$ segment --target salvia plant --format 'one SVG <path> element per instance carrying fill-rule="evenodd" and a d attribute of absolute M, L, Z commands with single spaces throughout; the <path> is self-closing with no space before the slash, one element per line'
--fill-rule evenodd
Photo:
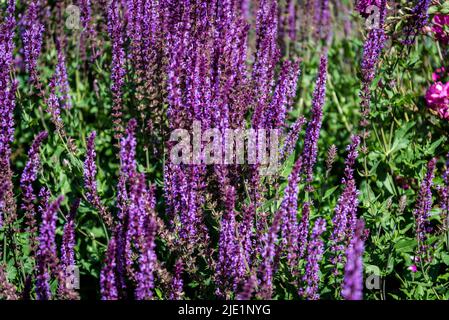
<path fill-rule="evenodd" d="M 87 299 L 117 300 L 250 299 L 345 300 L 380 299 L 449 299 L 449 291 L 449 81 L 449 7 L 447 1 L 328 0 L 203 0 L 19 1 L 9 0 L 0 2 L 0 299 L 16 300 Z"/>

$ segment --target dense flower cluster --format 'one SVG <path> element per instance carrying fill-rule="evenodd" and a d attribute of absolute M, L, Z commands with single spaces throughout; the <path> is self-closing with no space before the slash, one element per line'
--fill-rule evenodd
<path fill-rule="evenodd" d="M 14 0 L 1 3 L 0 46 L 0 237 L 4 245 L 0 247 L 0 299 L 74 299 L 95 295 L 103 300 L 212 299 L 338 299 L 358 300 L 378 293 L 363 292 L 364 255 L 367 263 L 381 265 L 387 240 L 394 242 L 388 263 L 395 269 L 407 266 L 419 284 L 433 250 L 442 250 L 449 223 L 449 165 L 436 164 L 445 146 L 446 121 L 398 111 L 400 106 L 419 106 L 417 96 L 405 90 L 425 83 L 422 77 L 401 79 L 395 72 L 406 65 L 409 52 L 397 50 L 399 45 L 413 43 L 428 23 L 429 0 L 417 1 L 387 20 L 387 0 L 356 0 L 353 6 L 344 1 L 244 0 L 76 0 L 79 11 L 78 29 L 64 25 L 66 1 L 25 1 L 16 7 Z M 424 99 L 429 109 L 443 119 L 449 120 L 449 81 L 444 60 L 425 64 L 438 65 Z M 446 56 L 448 16 L 435 15 L 431 29 L 441 46 L 416 46 L 414 54 L 431 51 Z M 362 19 L 379 12 L 378 23 L 363 32 L 356 32 Z M 446 297 L 446 284 L 437 285 L 438 280 L 428 279 L 435 288 L 429 295 Z M 417 182 L 421 162 L 432 156 L 423 181 Z M 94 285 L 74 288 L 79 271 Z M 266 174 L 266 152 L 275 161 L 274 170 Z M 439 193 L 432 194 L 435 172 L 443 168 L 442 179 L 435 179 Z M 413 244 L 418 243 L 416 256 L 409 258 L 409 243 Z M 245 154 L 243 163 L 227 163 L 229 150 L 232 161 Z M 435 125 L 426 136 L 415 129 Z M 213 164 L 203 162 L 207 158 L 219 159 Z M 418 61 L 407 72 L 416 72 Z"/>

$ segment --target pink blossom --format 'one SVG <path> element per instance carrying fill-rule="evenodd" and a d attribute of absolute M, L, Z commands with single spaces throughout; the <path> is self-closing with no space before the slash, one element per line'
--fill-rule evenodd
<path fill-rule="evenodd" d="M 432 110 L 438 114 L 438 116 L 444 119 L 449 120 L 449 83 L 436 82 L 428 88 L 425 97 L 428 107 Z"/>
<path fill-rule="evenodd" d="M 414 273 L 416 273 L 418 270 L 416 265 L 410 265 L 407 269 Z"/>
<path fill-rule="evenodd" d="M 437 40 L 444 44 L 449 44 L 449 15 L 445 15 L 439 14 L 433 18 L 433 23 L 432 30 L 434 33 Z"/>

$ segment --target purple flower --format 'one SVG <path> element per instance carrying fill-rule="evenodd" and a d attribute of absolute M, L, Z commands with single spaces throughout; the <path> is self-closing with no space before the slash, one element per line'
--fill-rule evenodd
<path fill-rule="evenodd" d="M 319 298 L 318 288 L 320 280 L 319 271 L 320 269 L 319 264 L 322 258 L 324 250 L 324 246 L 323 241 L 321 238 L 322 233 L 326 231 L 326 222 L 323 218 L 318 218 L 315 223 L 312 233 L 310 241 L 307 246 L 307 256 L 306 260 L 305 273 L 302 278 L 306 287 L 299 290 L 299 295 L 309 300 L 318 300 Z"/>
<path fill-rule="evenodd" d="M 285 61 L 282 66 L 279 82 L 274 92 L 274 94 L 264 117 L 266 128 L 283 128 L 285 124 L 285 120 L 288 109 L 287 109 L 296 93 L 297 82 L 300 72 L 299 63 L 297 62 Z"/>
<path fill-rule="evenodd" d="M 120 144 L 120 172 L 128 181 L 132 179 L 135 175 L 136 169 L 137 164 L 135 159 L 136 155 L 136 148 L 137 144 L 135 136 L 135 131 L 137 126 L 137 122 L 135 119 L 131 119 L 128 124 L 125 136 L 121 139 Z"/>
<path fill-rule="evenodd" d="M 288 183 L 284 192 L 284 196 L 279 211 L 282 216 L 283 223 L 281 228 L 282 232 L 282 249 L 287 252 L 287 258 L 289 267 L 293 270 L 297 269 L 298 257 L 298 222 L 297 218 L 298 200 L 298 196 L 300 176 L 303 166 L 302 158 L 300 157 L 295 163 L 291 172 L 288 178 Z"/>
<path fill-rule="evenodd" d="M 429 221 L 430 213 L 432 206 L 432 191 L 431 191 L 433 184 L 434 173 L 436 165 L 436 159 L 434 158 L 428 162 L 427 167 L 427 172 L 425 177 L 421 184 L 415 208 L 413 214 L 415 218 L 416 230 L 416 235 L 418 242 L 418 248 L 417 255 L 422 257 L 427 251 L 427 247 L 426 242 L 429 231 Z"/>
<path fill-rule="evenodd" d="M 91 18 L 92 13 L 91 6 L 91 1 L 89 0 L 78 0 L 78 5 L 80 8 L 80 18 L 81 24 L 84 30 L 85 31 L 89 29 L 89 26 Z"/>
<path fill-rule="evenodd" d="M 297 26 L 296 27 L 297 21 L 297 14 L 296 1 L 292 0 L 289 0 L 287 5 L 288 11 L 288 16 L 287 20 L 288 24 L 288 34 L 291 40 L 294 41 L 296 40 Z"/>
<path fill-rule="evenodd" d="M 299 245 L 298 252 L 298 258 L 300 259 L 305 256 L 304 255 L 306 251 L 308 241 L 309 225 L 310 209 L 311 203 L 306 201 L 303 205 L 301 221 L 300 221 L 298 233 L 298 247 Z"/>
<path fill-rule="evenodd" d="M 113 103 L 112 114 L 114 125 L 115 138 L 120 140 L 122 133 L 122 104 L 123 84 L 124 86 L 126 72 L 125 65 L 124 36 L 124 24 L 120 16 L 119 8 L 120 2 L 117 0 L 112 0 L 108 9 L 108 30 L 112 43 L 112 55 L 111 78 L 112 82 L 111 87 Z"/>
<path fill-rule="evenodd" d="M 272 296 L 273 286 L 274 260 L 276 252 L 276 242 L 278 239 L 278 235 L 282 220 L 284 219 L 284 214 L 283 210 L 278 210 L 274 216 L 273 220 L 269 229 L 267 233 L 263 234 L 261 243 L 263 247 L 262 248 L 261 255 L 262 261 L 259 267 L 258 271 L 259 287 L 259 291 L 258 295 L 263 299 L 270 299 Z"/>
<path fill-rule="evenodd" d="M 59 88 L 60 93 L 61 95 L 60 102 L 65 109 L 71 109 L 72 105 L 70 94 L 70 89 L 67 72 L 66 66 L 65 57 L 60 41 L 57 41 L 58 61 L 55 71 L 56 84 Z"/>
<path fill-rule="evenodd" d="M 235 206 L 235 188 L 228 186 L 225 192 L 226 196 L 226 210 L 222 217 L 219 243 L 217 269 L 217 294 L 226 297 L 229 291 L 236 289 L 242 280 L 245 274 L 244 255 L 241 245 L 236 233 L 237 229 Z"/>
<path fill-rule="evenodd" d="M 312 112 L 311 119 L 306 130 L 306 134 L 304 142 L 304 147 L 302 155 L 303 159 L 303 164 L 307 183 L 311 183 L 313 179 L 313 169 L 317 159 L 318 148 L 317 148 L 323 116 L 323 109 L 325 101 L 327 69 L 327 56 L 321 56 L 319 70 L 313 95 L 312 104 Z"/>
<path fill-rule="evenodd" d="M 71 206 L 71 209 L 64 226 L 61 247 L 61 259 L 59 269 L 59 281 L 60 281 L 58 289 L 59 296 L 64 299 L 77 299 L 78 295 L 71 285 L 75 279 L 75 254 L 74 250 L 75 244 L 75 216 L 81 200 L 78 197 Z"/>
<path fill-rule="evenodd" d="M 60 102 L 57 95 L 57 87 L 55 74 L 50 80 L 48 85 L 49 91 L 50 92 L 47 101 L 46 99 L 47 107 L 48 111 L 50 112 L 51 118 L 52 121 L 55 126 L 57 131 L 63 130 L 63 122 L 60 113 L 61 113 L 61 109 Z"/>
<path fill-rule="evenodd" d="M 37 178 L 38 171 L 41 164 L 39 154 L 39 148 L 43 140 L 49 135 L 44 131 L 38 134 L 35 138 L 28 153 L 28 160 L 23 171 L 20 181 L 20 185 L 23 193 L 23 202 L 21 207 L 25 212 L 26 221 L 30 235 L 30 247 L 32 252 L 34 252 L 36 248 L 36 243 L 35 234 L 37 230 L 37 224 L 35 214 L 35 209 L 34 202 L 36 198 L 33 187 L 33 184 Z"/>
<path fill-rule="evenodd" d="M 253 261 L 254 256 L 258 253 L 258 250 L 254 249 L 254 244 L 255 240 L 254 238 L 255 234 L 254 229 L 254 223 L 256 214 L 253 203 L 249 205 L 242 208 L 243 215 L 242 219 L 243 219 L 239 226 L 239 232 L 241 244 L 243 250 L 244 256 L 245 261 L 248 266 L 251 266 Z"/>
<path fill-rule="evenodd" d="M 428 14 L 427 12 L 431 3 L 431 0 L 418 0 L 416 4 L 412 10 L 409 20 L 407 24 L 404 28 L 404 38 L 401 42 L 405 45 L 412 45 L 416 37 L 421 31 L 428 23 Z"/>
<path fill-rule="evenodd" d="M 251 274 L 247 280 L 241 292 L 236 296 L 236 300 L 251 300 L 252 297 L 256 286 L 257 284 L 257 277 L 253 274 Z"/>
<path fill-rule="evenodd" d="M 156 260 L 155 247 L 156 223 L 152 216 L 146 216 L 144 226 L 145 229 L 141 231 L 140 236 L 141 240 L 140 246 L 139 269 L 136 277 L 137 283 L 137 287 L 135 293 L 136 299 L 141 300 L 147 300 L 152 298 L 154 285 L 154 273 Z"/>
<path fill-rule="evenodd" d="M 100 278 L 101 300 L 118 300 L 118 294 L 116 274 L 116 257 L 117 245 L 115 237 L 112 237 L 109 242 L 108 247 L 106 253 L 105 260 L 100 274 Z"/>
<path fill-rule="evenodd" d="M 440 206 L 443 212 L 443 213 L 442 217 L 444 222 L 443 225 L 447 227 L 449 224 L 449 171 L 449 154 L 447 154 L 446 159 L 446 168 L 443 174 L 443 178 L 444 184 L 442 187 L 439 187 L 440 197 Z"/>
<path fill-rule="evenodd" d="M 143 242 L 140 246 L 140 236 L 145 236 L 149 231 L 147 230 L 146 221 L 147 199 L 148 193 L 144 174 L 138 174 L 136 173 L 130 182 L 129 203 L 126 219 L 127 219 L 125 248 L 126 256 L 126 265 L 129 276 L 134 277 L 135 274 L 133 266 L 133 248 L 143 250 L 147 247 L 147 243 Z M 146 250 L 144 254 L 148 255 L 149 254 Z"/>
<path fill-rule="evenodd" d="M 97 171 L 95 161 L 96 156 L 95 149 L 95 142 L 96 132 L 92 131 L 88 138 L 87 145 L 86 158 L 84 164 L 84 182 L 86 190 L 86 196 L 89 202 L 93 203 L 95 198 L 97 197 L 97 190 L 96 175 Z"/>
<path fill-rule="evenodd" d="M 86 158 L 84 162 L 84 185 L 86 189 L 86 197 L 89 202 L 92 206 L 98 210 L 103 220 L 108 227 L 112 227 L 113 223 L 113 218 L 101 202 L 101 200 L 97 190 L 97 185 L 96 178 L 97 170 L 95 160 L 96 156 L 95 149 L 95 141 L 96 133 L 94 130 L 88 137 L 86 154 Z"/>
<path fill-rule="evenodd" d="M 346 261 L 344 277 L 341 294 L 345 300 L 362 300 L 363 296 L 363 272 L 364 234 L 364 222 L 361 218 L 357 223 L 355 234 L 346 252 Z"/>
<path fill-rule="evenodd" d="M 3 207 L 0 213 L 0 227 L 3 222 L 10 224 L 16 220 L 16 214 L 15 210 L 12 179 L 13 174 L 10 167 L 11 143 L 14 138 L 14 121 L 15 95 L 17 86 L 17 82 L 12 79 L 10 75 L 14 73 L 13 53 L 15 48 L 14 44 L 15 16 L 15 1 L 9 0 L 5 17 L 0 26 L 0 120 L 0 181 L 2 181 L 3 194 L 0 198 Z M 4 222 L 2 217 L 5 213 Z"/>
<path fill-rule="evenodd" d="M 0 184 L 0 228 L 4 227 L 3 226 L 3 215 L 2 215 L 5 210 L 5 206 L 6 206 L 4 199 L 5 195 L 7 191 L 8 184 L 3 182 L 3 183 Z"/>
<path fill-rule="evenodd" d="M 75 218 L 76 212 L 79 206 L 80 200 L 81 199 L 77 199 L 72 205 L 71 210 L 68 216 L 67 215 L 67 220 L 64 226 L 63 233 L 61 249 L 61 263 L 65 272 L 66 279 L 71 274 L 67 274 L 68 271 L 75 266 L 75 255 L 74 251 L 75 243 Z"/>
<path fill-rule="evenodd" d="M 280 152 L 280 159 L 284 160 L 286 159 L 291 155 L 295 148 L 299 137 L 299 135 L 305 122 L 305 118 L 301 116 L 292 124 L 287 134 Z"/>
<path fill-rule="evenodd" d="M 333 230 L 330 238 L 331 246 L 331 250 L 333 254 L 332 262 L 334 263 L 336 273 L 338 268 L 337 263 L 342 262 L 342 254 L 351 240 L 355 229 L 356 217 L 357 212 L 359 191 L 357 189 L 353 174 L 355 162 L 358 155 L 357 149 L 360 144 L 360 136 L 352 136 L 352 143 L 347 148 L 348 154 L 345 163 L 344 179 L 343 177 L 342 182 L 344 186 L 344 190 L 340 197 L 334 210 L 334 217 L 332 218 Z"/>
<path fill-rule="evenodd" d="M 387 39 L 384 30 L 381 28 L 375 28 L 370 31 L 364 44 L 363 54 L 361 66 L 362 80 L 365 83 L 371 83 L 375 77 L 377 66 L 381 52 Z"/>
<path fill-rule="evenodd" d="M 361 102 L 361 107 L 362 119 L 360 123 L 362 127 L 366 127 L 370 124 L 368 120 L 370 113 L 371 92 L 370 88 L 371 84 L 376 74 L 378 62 L 387 38 L 383 26 L 383 20 L 379 22 L 379 26 L 369 31 L 367 38 L 364 44 L 362 61 L 361 64 L 362 84 L 362 88 L 360 92 Z M 384 16 L 385 6 L 384 1 L 382 1 L 381 15 Z"/>
<path fill-rule="evenodd" d="M 280 52 L 277 46 L 278 14 L 278 10 L 277 1 L 269 0 L 262 0 L 259 5 L 256 22 L 256 44 L 257 48 L 252 77 L 254 83 L 255 95 L 254 100 L 256 104 L 252 119 L 252 126 L 255 128 L 263 127 L 266 123 L 265 114 L 269 101 L 269 95 L 274 82 L 274 74 L 275 66 L 279 60 Z"/>
<path fill-rule="evenodd" d="M 39 56 L 41 51 L 42 41 L 44 29 L 44 25 L 39 21 L 38 14 L 40 7 L 39 3 L 35 1 L 31 1 L 26 11 L 24 18 L 24 26 L 25 30 L 22 36 L 23 44 L 24 57 L 27 70 L 30 76 L 31 81 L 35 86 L 39 82 L 37 70 L 37 64 Z"/>
<path fill-rule="evenodd" d="M 171 289 L 169 299 L 172 300 L 181 300 L 183 295 L 183 285 L 184 285 L 182 277 L 183 271 L 183 263 L 181 259 L 179 259 L 176 263 L 174 269 L 174 273 L 171 285 Z"/>
<path fill-rule="evenodd" d="M 315 22 L 314 20 L 316 30 L 316 34 L 318 38 L 323 39 L 327 39 L 328 36 L 330 31 L 330 15 L 329 0 L 319 0 L 315 1 L 315 3 L 316 7 L 315 8 L 315 18 L 314 16 Z"/>
<path fill-rule="evenodd" d="M 38 300 L 47 300 L 51 298 L 50 283 L 49 285 L 50 277 L 50 270 L 52 275 L 57 275 L 58 260 L 57 255 L 55 238 L 56 228 L 57 212 L 64 198 L 63 196 L 59 196 L 55 201 L 48 205 L 43 214 L 39 234 L 39 247 L 37 253 L 37 269 L 38 271 L 36 281 L 36 292 Z"/>

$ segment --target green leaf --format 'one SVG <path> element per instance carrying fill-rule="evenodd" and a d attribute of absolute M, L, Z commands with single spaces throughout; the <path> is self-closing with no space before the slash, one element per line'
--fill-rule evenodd
<path fill-rule="evenodd" d="M 395 243 L 394 247 L 398 252 L 413 252 L 414 249 L 417 245 L 417 241 L 414 239 L 402 239 Z"/>
<path fill-rule="evenodd" d="M 334 186 L 336 187 L 333 187 L 327 190 L 326 191 L 323 198 L 321 199 L 324 200 L 326 199 L 331 195 L 337 190 L 339 186 Z"/>

